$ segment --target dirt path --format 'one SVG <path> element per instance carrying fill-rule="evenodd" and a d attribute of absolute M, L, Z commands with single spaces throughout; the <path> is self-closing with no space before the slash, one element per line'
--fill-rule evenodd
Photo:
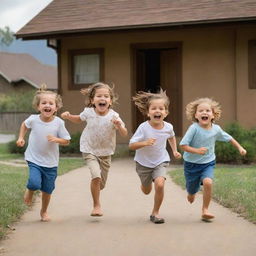
<path fill-rule="evenodd" d="M 2 242 L 0 246 L 4 249 L 4 256 L 118 256 L 206 256 L 254 256 L 256 251 L 256 226 L 248 222 L 216 203 L 212 203 L 211 209 L 216 215 L 216 220 L 212 223 L 205 223 L 200 221 L 201 195 L 192 206 L 186 202 L 186 194 L 184 190 L 172 183 L 169 178 L 166 183 L 165 198 L 161 213 L 166 220 L 166 224 L 156 225 L 148 220 L 152 205 L 153 195 L 145 196 L 139 191 L 139 180 L 134 169 L 134 162 L 130 159 L 124 160 L 114 160 L 107 186 L 102 196 L 102 204 L 105 215 L 101 218 L 94 218 L 89 216 L 91 209 L 91 200 L 89 188 L 90 177 L 86 168 L 80 168 L 58 178 L 57 185 L 49 210 L 53 221 L 49 223 L 40 223 L 39 218 L 40 203 L 36 203 L 32 210 L 26 213 L 16 227 L 16 231 L 10 234 L 10 238 Z"/>

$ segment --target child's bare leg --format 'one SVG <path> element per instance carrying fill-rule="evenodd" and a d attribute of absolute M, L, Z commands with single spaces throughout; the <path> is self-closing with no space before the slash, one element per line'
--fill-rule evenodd
<path fill-rule="evenodd" d="M 188 194 L 187 196 L 187 200 L 191 203 L 193 203 L 195 199 L 195 194 Z"/>
<path fill-rule="evenodd" d="M 154 205 L 152 212 L 152 216 L 154 216 L 158 217 L 159 213 L 159 210 L 163 200 L 164 196 L 164 189 L 165 179 L 162 177 L 158 177 L 154 180 L 155 188 Z"/>
<path fill-rule="evenodd" d="M 41 221 L 47 222 L 50 221 L 50 217 L 48 215 L 47 211 L 49 203 L 51 198 L 51 194 L 49 194 L 45 192 L 42 191 L 42 204 L 40 213 L 41 219 Z"/>
<path fill-rule="evenodd" d="M 27 189 L 26 190 L 24 196 L 24 202 L 27 206 L 31 206 L 33 197 L 34 191 Z"/>
<path fill-rule="evenodd" d="M 210 219 L 214 218 L 214 215 L 209 212 L 208 210 L 211 199 L 212 191 L 212 179 L 208 178 L 205 178 L 203 181 L 203 199 L 202 214 L 202 218 L 206 219 Z"/>
<path fill-rule="evenodd" d="M 101 179 L 99 178 L 95 178 L 91 180 L 91 192 L 93 200 L 93 209 L 91 213 L 91 216 L 102 216 L 103 214 L 101 209 L 100 200 L 100 189 Z"/>
<path fill-rule="evenodd" d="M 149 184 L 151 185 L 146 187 L 142 185 L 141 184 L 141 189 L 143 193 L 147 195 L 148 194 L 151 192 L 152 188 L 152 184 Z"/>

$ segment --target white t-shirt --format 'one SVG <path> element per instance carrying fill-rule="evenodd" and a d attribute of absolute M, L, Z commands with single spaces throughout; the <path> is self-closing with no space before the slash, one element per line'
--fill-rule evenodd
<path fill-rule="evenodd" d="M 83 112 L 80 113 L 80 119 L 87 122 L 86 126 L 82 133 L 80 140 L 80 151 L 84 153 L 90 153 L 96 156 L 106 156 L 114 154 L 115 149 L 116 145 L 116 130 L 112 122 L 113 118 L 120 120 L 123 127 L 125 126 L 123 122 L 120 118 L 118 113 L 111 109 L 109 109 L 108 113 L 103 116 L 99 115 L 95 112 L 94 108 L 85 108 Z"/>
<path fill-rule="evenodd" d="M 146 146 L 136 150 L 135 156 L 134 160 L 140 164 L 146 167 L 153 168 L 162 163 L 166 161 L 170 161 L 169 155 L 166 149 L 166 145 L 167 139 L 168 139 L 176 135 L 173 130 L 173 126 L 171 124 L 164 121 L 164 127 L 161 129 L 155 129 L 150 125 L 148 121 L 147 121 L 140 124 L 136 131 L 130 140 L 129 144 L 142 141 L 152 138 L 156 139 L 155 145 L 150 146 Z"/>
<path fill-rule="evenodd" d="M 64 121 L 58 117 L 54 117 L 54 119 L 50 122 L 45 122 L 41 120 L 39 115 L 32 115 L 24 121 L 26 127 L 31 130 L 28 142 L 28 146 L 25 152 L 25 160 L 32 162 L 40 166 L 52 168 L 50 167 L 57 167 L 59 160 L 59 144 L 54 142 L 49 142 L 46 136 L 51 135 L 68 140 L 70 140 L 70 136 L 64 125 Z"/>

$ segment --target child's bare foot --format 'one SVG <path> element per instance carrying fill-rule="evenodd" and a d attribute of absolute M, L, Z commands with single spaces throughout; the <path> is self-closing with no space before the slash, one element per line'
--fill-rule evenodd
<path fill-rule="evenodd" d="M 42 212 L 41 210 L 40 214 L 42 223 L 43 222 L 49 222 L 51 220 L 47 213 L 48 212 Z"/>
<path fill-rule="evenodd" d="M 216 217 L 212 214 L 207 211 L 209 210 L 203 210 L 202 214 L 201 218 L 202 216 L 202 220 L 207 220 L 205 221 L 210 220 Z"/>
<path fill-rule="evenodd" d="M 103 216 L 103 214 L 100 207 L 94 207 L 91 213 L 91 216 L 95 217 L 99 217 Z"/>
<path fill-rule="evenodd" d="M 32 191 L 28 189 L 26 189 L 24 196 L 24 202 L 27 206 L 31 206 L 33 197 L 33 191 Z"/>
<path fill-rule="evenodd" d="M 195 195 L 193 194 L 194 195 L 188 194 L 187 197 L 188 202 L 193 203 L 195 199 Z"/>

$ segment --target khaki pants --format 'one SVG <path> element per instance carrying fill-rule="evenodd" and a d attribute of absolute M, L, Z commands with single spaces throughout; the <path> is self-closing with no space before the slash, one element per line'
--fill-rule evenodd
<path fill-rule="evenodd" d="M 100 188 L 102 189 L 105 187 L 107 179 L 110 166 L 111 162 L 111 156 L 95 156 L 91 154 L 87 153 L 83 153 L 83 158 L 85 161 L 89 169 L 91 174 L 91 178 L 93 179 L 97 178 L 101 178 L 101 183 Z"/>

